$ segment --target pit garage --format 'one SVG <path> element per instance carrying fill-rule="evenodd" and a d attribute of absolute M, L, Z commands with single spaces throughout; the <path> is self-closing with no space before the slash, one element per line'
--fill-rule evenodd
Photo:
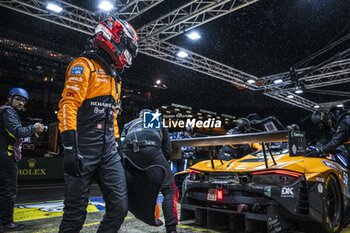
<path fill-rule="evenodd" d="M 341 144 L 331 151 L 324 151 L 339 130 L 340 121 L 346 119 L 350 110 L 349 93 L 349 50 L 350 30 L 349 1 L 297 0 L 116 0 L 110 1 L 88 0 L 2 0 L 0 4 L 0 104 L 9 105 L 10 89 L 22 88 L 30 94 L 19 114 L 23 126 L 39 123 L 44 127 L 43 132 L 34 137 L 15 138 L 21 143 L 22 157 L 18 162 L 18 192 L 15 204 L 13 221 L 26 226 L 21 232 L 35 233 L 58 232 L 64 208 L 65 188 L 63 168 L 64 159 L 61 133 L 59 101 L 63 98 L 74 97 L 82 88 L 78 85 L 84 68 L 78 66 L 69 71 L 69 64 L 97 44 L 92 40 L 102 34 L 95 28 L 102 20 L 112 17 L 128 22 L 135 30 L 123 23 L 129 34 L 138 33 L 133 44 L 125 41 L 126 50 L 132 48 L 135 53 L 123 53 L 123 67 L 116 61 L 117 100 L 113 109 L 120 129 L 112 129 L 121 134 L 126 124 L 138 116 L 140 110 L 147 109 L 159 115 L 148 122 L 144 114 L 144 127 L 154 128 L 155 119 L 167 129 L 173 146 L 169 164 L 179 190 L 177 232 L 349 232 L 350 209 L 349 156 L 347 145 L 350 140 L 349 126 L 345 128 Z M 105 204 L 97 180 L 93 177 L 86 219 L 81 232 L 96 232 L 105 213 Z M 156 227 L 146 224 L 129 211 L 119 232 L 166 232 L 164 225 Z M 154 198 L 154 217 L 165 222 L 161 206 L 164 197 L 160 194 Z M 89 101 L 94 114 L 100 114 L 106 104 Z M 107 83 L 102 66 L 93 71 L 100 76 L 98 82 Z M 2 122 L 0 127 L 6 134 L 6 126 Z M 73 77 L 74 85 L 66 83 Z M 106 127 L 97 123 L 98 130 Z"/>

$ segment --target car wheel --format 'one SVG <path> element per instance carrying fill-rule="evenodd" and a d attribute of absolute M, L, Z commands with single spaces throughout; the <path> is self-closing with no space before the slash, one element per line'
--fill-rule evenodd
<path fill-rule="evenodd" d="M 334 175 L 329 175 L 326 180 L 324 184 L 325 184 L 325 188 L 326 202 L 324 217 L 323 222 L 321 225 L 322 232 L 327 233 L 336 233 L 340 231 L 341 230 L 342 214 L 343 210 L 342 197 L 341 191 L 337 180 Z"/>

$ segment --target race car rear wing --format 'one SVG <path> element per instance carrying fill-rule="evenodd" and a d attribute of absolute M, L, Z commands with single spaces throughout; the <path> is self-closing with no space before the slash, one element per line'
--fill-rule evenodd
<path fill-rule="evenodd" d="M 301 131 L 276 131 L 274 132 L 264 132 L 234 135 L 212 136 L 196 138 L 176 139 L 171 140 L 173 149 L 173 151 L 171 159 L 181 159 L 182 155 L 181 147 L 186 146 L 190 146 L 203 147 L 207 146 L 211 147 L 216 146 L 244 144 L 258 143 L 262 143 L 264 152 L 265 155 L 265 144 L 268 146 L 266 143 L 277 142 L 289 142 L 289 148 L 291 156 L 296 155 L 300 155 L 305 154 L 306 150 L 306 146 L 305 133 Z"/>

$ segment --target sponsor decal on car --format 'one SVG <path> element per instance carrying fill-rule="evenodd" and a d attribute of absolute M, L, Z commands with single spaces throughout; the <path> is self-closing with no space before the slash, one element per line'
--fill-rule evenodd
<path fill-rule="evenodd" d="M 285 198 L 290 197 L 294 198 L 292 197 L 294 197 L 294 193 L 293 191 L 294 187 L 283 187 L 281 191 L 281 197 Z"/>
<path fill-rule="evenodd" d="M 265 187 L 264 188 L 264 195 L 269 196 L 267 197 L 271 197 L 271 186 L 267 186 Z"/>
<path fill-rule="evenodd" d="M 216 189 L 209 189 L 208 192 L 207 196 L 207 200 L 212 201 L 216 201 L 217 199 L 216 193 Z"/>
<path fill-rule="evenodd" d="M 319 193 L 323 193 L 323 186 L 320 182 L 317 187 Z"/>
<path fill-rule="evenodd" d="M 296 144 L 295 146 L 293 143 L 292 150 L 293 154 L 296 154 L 297 150 Z"/>

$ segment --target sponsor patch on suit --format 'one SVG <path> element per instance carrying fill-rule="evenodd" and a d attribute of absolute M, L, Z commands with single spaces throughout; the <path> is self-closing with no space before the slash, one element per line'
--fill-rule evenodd
<path fill-rule="evenodd" d="M 84 67 L 82 66 L 73 66 L 71 70 L 70 74 L 77 75 L 82 75 L 83 73 Z"/>

